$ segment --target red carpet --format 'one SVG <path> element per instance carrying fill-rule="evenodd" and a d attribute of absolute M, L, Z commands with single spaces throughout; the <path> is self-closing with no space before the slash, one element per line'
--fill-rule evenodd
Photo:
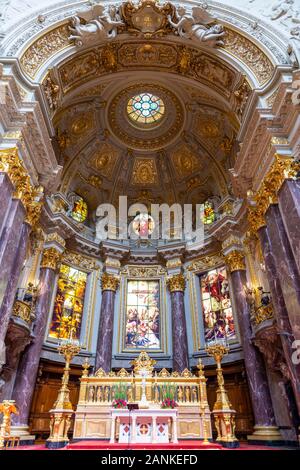
<path fill-rule="evenodd" d="M 277 447 L 273 447 L 253 445 L 249 445 L 244 443 L 240 444 L 240 447 L 235 449 L 227 449 L 215 443 L 211 443 L 208 445 L 204 445 L 197 441 L 180 441 L 177 445 L 171 444 L 167 445 L 163 444 L 157 444 L 153 445 L 149 444 L 146 445 L 140 444 L 131 445 L 129 448 L 127 444 L 115 444 L 111 445 L 106 441 L 94 441 L 82 441 L 71 443 L 66 447 L 58 450 L 124 450 L 128 449 L 133 450 L 204 450 L 226 450 L 232 451 L 239 450 L 243 451 L 266 450 L 282 450 L 287 448 Z M 27 450 L 32 451 L 36 450 L 40 451 L 49 450 L 42 444 L 38 445 L 32 445 L 22 446 L 6 449 L 9 450 Z"/>

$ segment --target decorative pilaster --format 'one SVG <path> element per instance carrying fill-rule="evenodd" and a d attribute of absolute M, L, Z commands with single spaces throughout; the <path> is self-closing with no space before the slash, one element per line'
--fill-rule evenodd
<path fill-rule="evenodd" d="M 16 376 L 12 397 L 16 402 L 20 410 L 20 414 L 14 418 L 14 423 L 19 429 L 24 428 L 24 432 L 28 426 L 28 421 L 31 403 L 35 386 L 41 352 L 46 330 L 47 322 L 50 310 L 52 295 L 55 284 L 56 273 L 62 256 L 63 246 L 53 246 L 53 242 L 49 242 L 50 246 L 46 242 L 41 264 L 39 284 L 39 294 L 37 298 L 35 311 L 36 317 L 34 328 L 34 341 L 26 350 L 21 358 Z"/>
<path fill-rule="evenodd" d="M 244 359 L 255 421 L 255 430 L 261 432 L 257 440 L 263 440 L 268 441 L 282 439 L 275 424 L 275 420 L 269 388 L 267 378 L 264 361 L 259 351 L 252 343 L 252 331 L 249 312 L 245 294 L 245 289 L 247 282 L 244 255 L 243 250 L 231 250 L 229 249 L 225 256 L 225 262 L 231 274 L 232 288 L 232 292 L 234 297 L 244 355 Z M 256 434 L 255 432 L 252 440 L 256 440 Z M 252 435 L 248 437 L 252 439 Z"/>
<path fill-rule="evenodd" d="M 102 296 L 100 318 L 100 326 L 99 326 L 95 366 L 96 370 L 102 368 L 105 372 L 109 372 L 111 368 L 113 334 L 114 307 L 115 303 L 115 294 L 119 285 L 119 279 L 115 276 L 104 272 L 101 278 Z"/>
<path fill-rule="evenodd" d="M 172 332 L 173 354 L 173 371 L 181 372 L 185 369 L 189 367 L 187 335 L 185 314 L 184 301 L 185 279 L 181 273 L 168 278 L 168 287 L 170 292 L 172 317 Z"/>

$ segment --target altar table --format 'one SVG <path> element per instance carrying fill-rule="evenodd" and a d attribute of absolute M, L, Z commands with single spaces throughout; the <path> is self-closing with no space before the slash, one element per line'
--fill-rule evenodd
<path fill-rule="evenodd" d="M 177 409 L 155 409 L 137 409 L 130 411 L 127 409 L 111 409 L 111 434 L 110 443 L 116 443 L 116 422 L 119 422 L 119 434 L 118 443 L 169 443 L 169 424 L 171 427 L 171 443 L 178 443 L 177 434 Z"/>

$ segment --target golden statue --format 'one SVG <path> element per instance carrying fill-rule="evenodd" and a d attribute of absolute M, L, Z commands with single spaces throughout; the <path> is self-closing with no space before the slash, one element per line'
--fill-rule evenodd
<path fill-rule="evenodd" d="M 152 375 L 152 372 L 157 361 L 154 360 L 150 358 L 146 351 L 141 351 L 141 352 L 138 357 L 138 358 L 130 362 L 134 367 L 134 373 L 139 375 L 141 371 L 145 371 L 150 375 Z"/>
<path fill-rule="evenodd" d="M 12 413 L 16 414 L 20 414 L 19 413 L 14 400 L 4 400 L 0 405 L 0 413 L 3 413 L 3 421 L 0 428 L 0 448 L 4 447 L 5 438 L 10 436 L 11 432 L 11 415 Z"/>

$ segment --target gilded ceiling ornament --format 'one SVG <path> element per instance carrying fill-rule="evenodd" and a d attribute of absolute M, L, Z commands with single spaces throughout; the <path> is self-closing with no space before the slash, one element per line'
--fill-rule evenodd
<path fill-rule="evenodd" d="M 226 28 L 226 34 L 224 40 L 224 49 L 246 64 L 254 74 L 261 85 L 270 80 L 274 72 L 274 67 L 272 63 L 265 53 L 252 41 L 233 30 Z"/>
<path fill-rule="evenodd" d="M 108 44 L 107 46 L 102 49 L 101 50 L 101 57 L 102 63 L 106 71 L 112 72 L 116 70 L 117 68 L 117 61 L 118 61 L 117 57 L 116 48 L 113 44 Z"/>
<path fill-rule="evenodd" d="M 53 77 L 51 77 L 50 71 L 45 78 L 42 84 L 44 92 L 48 102 L 49 108 L 53 111 L 57 108 L 59 100 L 60 87 Z"/>
<path fill-rule="evenodd" d="M 149 185 L 158 184 L 158 178 L 156 166 L 155 159 L 145 158 L 136 158 L 134 163 L 131 181 L 131 184 L 136 185 L 142 184 L 143 185 Z"/>
<path fill-rule="evenodd" d="M 59 68 L 59 73 L 63 88 L 64 93 L 68 92 L 71 89 L 72 85 L 78 85 L 82 79 L 86 82 L 88 78 L 93 79 L 97 76 L 101 75 L 101 73 L 105 73 L 104 67 L 100 68 L 100 57 L 97 51 L 90 51 L 78 56 L 73 57 Z"/>
<path fill-rule="evenodd" d="M 247 103 L 251 92 L 251 88 L 249 84 L 246 79 L 243 79 L 242 83 L 239 85 L 238 89 L 234 91 L 235 105 L 235 111 L 237 115 L 241 118 L 242 116 Z"/>
<path fill-rule="evenodd" d="M 119 278 L 118 278 L 115 276 L 107 273 L 103 273 L 101 279 L 101 283 L 102 291 L 106 290 L 110 290 L 116 292 L 118 288 L 119 284 Z"/>
<path fill-rule="evenodd" d="M 50 248 L 45 248 L 43 252 L 41 264 L 41 268 L 46 268 L 48 269 L 57 270 L 61 261 L 62 255 L 58 250 L 52 247 Z"/>
<path fill-rule="evenodd" d="M 228 267 L 231 273 L 232 272 L 240 270 L 246 270 L 245 260 L 245 256 L 243 252 L 238 250 L 233 250 L 228 254 L 224 257 L 225 263 Z"/>
<path fill-rule="evenodd" d="M 112 174 L 116 164 L 119 157 L 119 150 L 110 143 L 104 142 L 97 148 L 95 152 L 89 160 L 89 166 L 100 173 L 100 174 L 109 178 Z"/>
<path fill-rule="evenodd" d="M 204 179 L 199 176 L 196 176 L 191 178 L 187 181 L 186 186 L 187 190 L 190 191 L 195 188 L 197 187 L 204 186 L 207 182 L 209 178 L 209 176 L 208 176 L 205 178 Z"/>
<path fill-rule="evenodd" d="M 52 56 L 70 45 L 68 37 L 69 35 L 68 24 L 63 24 L 52 30 L 47 32 L 31 44 L 21 57 L 20 60 L 21 67 L 25 73 L 33 79 L 34 79 L 38 71 L 43 64 L 45 62 Z"/>
<path fill-rule="evenodd" d="M 200 170 L 202 167 L 202 165 L 199 158 L 187 144 L 183 143 L 175 151 L 172 155 L 172 160 L 176 171 L 179 177 L 183 178 L 190 174 Z"/>
<path fill-rule="evenodd" d="M 103 181 L 101 177 L 98 175 L 90 175 L 87 177 L 86 177 L 81 173 L 79 172 L 78 174 L 81 179 L 86 183 L 96 188 L 96 189 L 100 189 L 102 186 Z"/>
<path fill-rule="evenodd" d="M 211 117 L 212 118 L 203 117 L 202 115 L 198 117 L 197 124 L 197 129 L 200 136 L 207 138 L 214 138 L 219 137 L 221 133 L 218 121 L 217 121 Z"/>
<path fill-rule="evenodd" d="M 184 45 L 179 51 L 179 55 L 177 65 L 177 69 L 180 73 L 185 75 L 189 72 L 191 65 L 192 55 L 190 50 L 188 50 Z"/>
<path fill-rule="evenodd" d="M 179 291 L 182 292 L 184 292 L 185 288 L 185 279 L 184 275 L 180 273 L 181 274 L 174 275 L 168 278 L 167 283 L 169 289 L 171 293 Z"/>
<path fill-rule="evenodd" d="M 93 114 L 90 110 L 86 112 L 82 113 L 73 120 L 70 127 L 72 134 L 77 137 L 77 136 L 81 136 L 85 134 L 91 130 L 93 128 L 94 124 L 94 119 Z"/>

